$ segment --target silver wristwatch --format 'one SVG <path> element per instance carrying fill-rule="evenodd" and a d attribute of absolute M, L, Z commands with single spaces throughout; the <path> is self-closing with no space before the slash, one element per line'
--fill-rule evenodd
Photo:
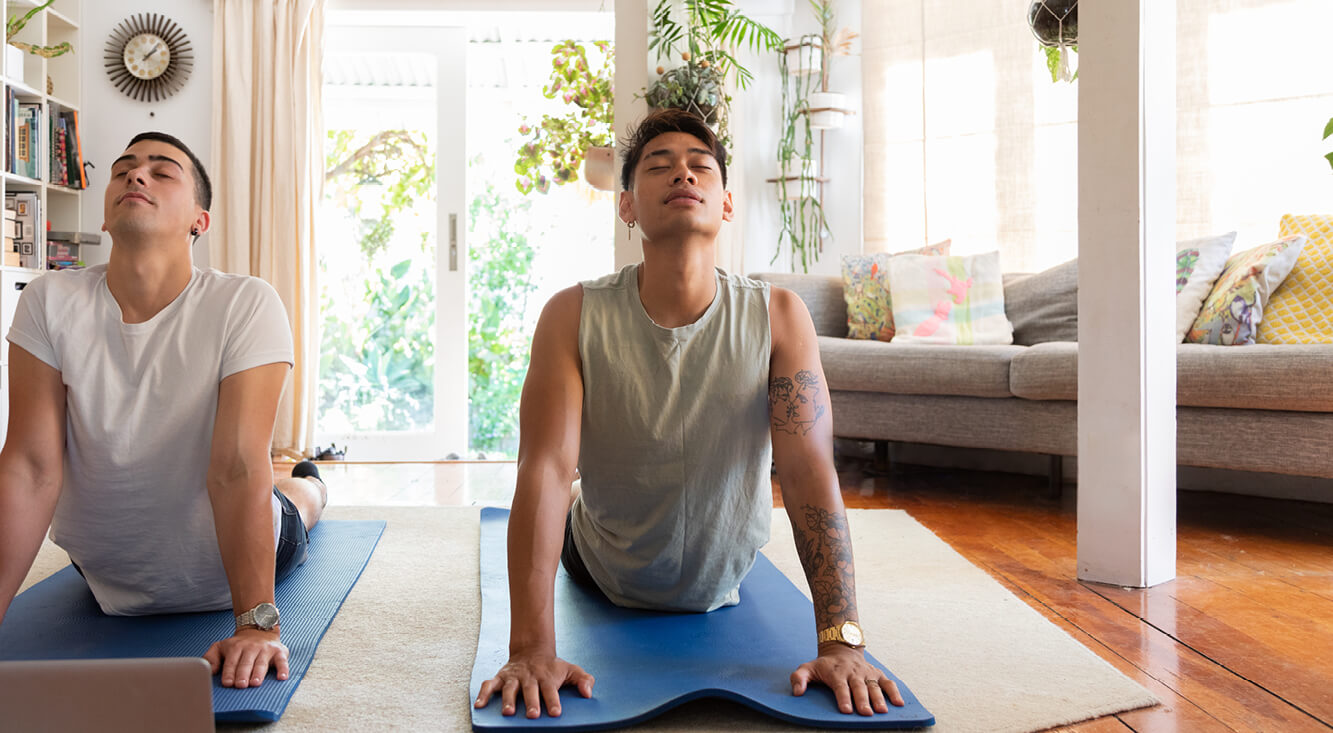
<path fill-rule="evenodd" d="M 280 613 L 274 604 L 265 602 L 258 605 L 254 608 L 234 617 L 237 630 L 248 627 L 253 627 L 260 630 L 270 631 L 279 625 Z"/>

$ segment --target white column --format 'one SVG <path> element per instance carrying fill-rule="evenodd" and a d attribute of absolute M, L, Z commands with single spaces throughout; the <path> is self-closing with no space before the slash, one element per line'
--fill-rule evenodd
<path fill-rule="evenodd" d="M 649 78 L 647 36 L 650 0 L 614 0 L 615 21 L 614 130 L 616 137 L 616 199 L 618 204 L 620 188 L 621 149 L 618 141 L 625 136 L 629 124 L 636 123 L 647 114 L 647 106 L 644 100 L 635 98 L 646 88 Z M 638 262 L 642 259 L 641 243 L 636 230 L 631 238 L 625 224 L 619 220 L 618 214 L 614 214 L 614 266 L 617 270 L 627 264 Z"/>
<path fill-rule="evenodd" d="M 1175 52 L 1176 0 L 1092 0 L 1079 5 L 1079 282 L 1078 577 L 1083 580 L 1146 588 L 1175 577 L 1176 531 L 1176 372 L 1174 266 L 1175 234 Z"/>

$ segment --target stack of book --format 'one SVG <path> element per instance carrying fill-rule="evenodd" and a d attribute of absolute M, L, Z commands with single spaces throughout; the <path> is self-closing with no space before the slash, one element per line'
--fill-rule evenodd
<path fill-rule="evenodd" d="M 3 211 L 3 259 L 0 263 L 6 266 L 19 266 L 20 260 L 16 242 L 19 230 L 16 210 L 5 207 Z"/>
<path fill-rule="evenodd" d="M 8 87 L 6 93 L 6 118 L 5 123 L 7 150 L 6 157 L 6 168 L 8 172 L 34 179 L 38 179 L 40 175 L 39 164 L 39 132 L 41 128 L 42 112 L 42 104 L 35 102 L 26 102 L 19 100 Z"/>
<path fill-rule="evenodd" d="M 83 189 L 88 187 L 84 170 L 78 126 L 78 113 L 71 110 L 63 110 L 51 116 L 50 125 L 51 154 L 50 161 L 50 183 L 77 189 Z"/>
<path fill-rule="evenodd" d="M 46 265 L 48 269 L 55 270 L 83 268 L 85 265 L 81 257 L 81 245 L 99 245 L 101 240 L 101 234 L 97 233 L 62 231 L 50 231 L 46 233 L 47 251 Z"/>

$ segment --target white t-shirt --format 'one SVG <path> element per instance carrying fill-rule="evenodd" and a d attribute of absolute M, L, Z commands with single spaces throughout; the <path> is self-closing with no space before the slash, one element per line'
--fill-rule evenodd
<path fill-rule="evenodd" d="M 49 273 L 30 282 L 21 295 L 8 340 L 59 371 L 66 387 L 67 421 L 63 487 L 51 528 L 51 537 L 82 570 L 103 612 L 114 616 L 230 609 L 230 593 L 216 537 L 206 483 L 220 380 L 232 374 L 269 363 L 293 363 L 293 342 L 285 310 L 273 287 L 257 278 L 194 268 L 189 284 L 175 300 L 145 323 L 127 324 L 106 283 L 106 266 Z M 282 509 L 273 498 L 275 538 Z"/>

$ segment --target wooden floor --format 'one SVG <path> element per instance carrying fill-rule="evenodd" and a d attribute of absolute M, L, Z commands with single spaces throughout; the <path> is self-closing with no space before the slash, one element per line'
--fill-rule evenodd
<path fill-rule="evenodd" d="M 1198 492 L 1179 493 L 1178 579 L 1144 591 L 1076 582 L 1075 577 L 1075 486 L 1056 499 L 1048 494 L 1044 478 L 905 466 L 877 476 L 868 463 L 854 457 L 839 460 L 844 500 L 849 508 L 903 509 L 1057 625 L 1162 699 L 1165 704 L 1064 728 L 1071 731 L 1327 731 L 1333 728 L 1333 505 Z M 322 467 L 335 504 L 508 504 L 513 488 L 513 463 L 469 464 L 327 464 Z M 275 463 L 275 474 L 284 475 L 290 468 Z"/>

